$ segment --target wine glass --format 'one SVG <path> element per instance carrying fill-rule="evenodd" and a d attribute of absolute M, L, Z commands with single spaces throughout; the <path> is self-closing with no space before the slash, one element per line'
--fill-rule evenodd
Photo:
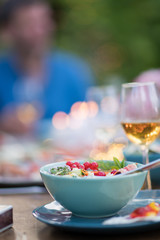
<path fill-rule="evenodd" d="M 133 83 L 122 84 L 121 95 L 121 124 L 129 140 L 134 143 L 140 146 L 142 151 L 143 159 L 143 164 L 149 163 L 148 152 L 150 144 L 159 136 L 160 132 L 160 109 L 159 98 L 156 87 L 155 83 L 152 82 L 142 83 L 133 82 Z M 148 171 L 148 174 L 144 184 L 144 189 L 151 189 L 150 173 Z"/>

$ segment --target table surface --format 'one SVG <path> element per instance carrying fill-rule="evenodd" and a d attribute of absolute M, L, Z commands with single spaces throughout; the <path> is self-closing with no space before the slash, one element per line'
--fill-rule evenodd
<path fill-rule="evenodd" d="M 83 233 L 65 232 L 57 229 L 53 227 L 48 226 L 42 223 L 35 219 L 32 215 L 32 211 L 37 207 L 43 205 L 52 201 L 51 197 L 47 194 L 29 194 L 25 195 L 5 195 L 0 197 L 0 203 L 3 205 L 12 205 L 13 209 L 14 223 L 12 228 L 0 234 L 0 240 L 52 240 L 50 239 L 59 240 L 72 240 L 90 239 L 96 236 L 95 235 Z M 157 231 L 152 231 L 144 233 L 131 234 L 123 235 L 114 235 L 108 236 L 108 234 L 101 235 L 97 235 L 97 238 L 104 239 L 109 238 L 113 240 L 137 240 L 141 239 L 146 240 L 152 240 L 150 239 L 159 240 L 160 238 L 160 230 L 155 230 Z"/>

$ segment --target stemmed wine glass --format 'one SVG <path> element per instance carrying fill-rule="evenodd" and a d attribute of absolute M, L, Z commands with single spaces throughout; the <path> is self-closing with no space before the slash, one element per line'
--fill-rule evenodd
<path fill-rule="evenodd" d="M 159 136 L 160 132 L 160 107 L 159 98 L 156 87 L 155 83 L 152 82 L 142 83 L 133 82 L 133 83 L 122 84 L 121 97 L 121 123 L 124 130 L 129 140 L 135 144 L 139 145 L 142 151 L 143 159 L 143 164 L 149 163 L 148 152 L 150 144 Z M 150 173 L 148 172 L 147 178 L 144 184 L 144 189 L 151 189 Z"/>

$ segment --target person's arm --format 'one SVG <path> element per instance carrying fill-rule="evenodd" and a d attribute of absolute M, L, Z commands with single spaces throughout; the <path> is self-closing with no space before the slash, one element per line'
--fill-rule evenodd
<path fill-rule="evenodd" d="M 22 135 L 28 133 L 30 130 L 31 132 L 31 126 L 26 124 L 25 124 L 18 119 L 16 111 L 12 111 L 7 109 L 0 112 L 0 131 L 15 135 Z"/>

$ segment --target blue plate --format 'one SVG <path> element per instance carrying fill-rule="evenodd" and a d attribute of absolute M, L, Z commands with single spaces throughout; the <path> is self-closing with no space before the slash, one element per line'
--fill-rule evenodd
<path fill-rule="evenodd" d="M 160 168 L 155 168 L 157 169 L 153 169 L 150 171 L 152 184 L 159 185 L 160 185 Z M 138 154 L 128 154 L 124 152 L 125 159 L 128 161 L 140 163 L 142 163 L 142 155 Z M 149 161 L 151 162 L 155 160 L 160 159 L 160 154 L 154 153 L 149 153 Z"/>
<path fill-rule="evenodd" d="M 108 233 L 117 234 L 124 233 L 141 232 L 156 229 L 160 227 L 160 221 L 157 222 L 147 221 L 136 222 L 127 224 L 121 224 L 103 225 L 104 221 L 109 218 L 98 218 L 93 219 L 76 217 L 70 212 L 62 207 L 58 202 L 54 201 L 55 202 L 36 208 L 33 212 L 33 216 L 40 221 L 44 223 L 63 230 L 86 232 L 90 232 L 94 233 L 95 232 L 104 233 L 104 232 Z M 129 204 L 118 212 L 117 216 L 124 216 L 130 214 L 135 208 L 147 205 L 148 201 L 155 201 L 160 203 L 160 190 L 153 190 L 149 191 L 145 189 L 144 191 L 140 191 L 135 200 L 134 200 Z"/>

